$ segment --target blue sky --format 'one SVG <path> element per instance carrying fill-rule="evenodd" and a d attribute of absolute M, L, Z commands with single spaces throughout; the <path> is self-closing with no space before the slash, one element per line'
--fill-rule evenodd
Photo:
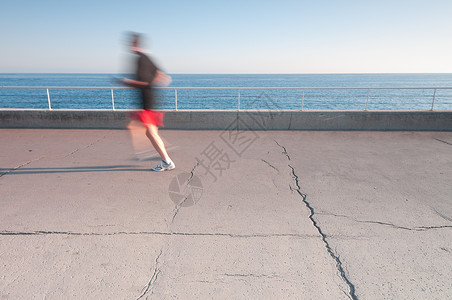
<path fill-rule="evenodd" d="M 357 1 L 345 0 L 336 1 L 240 0 L 210 1 L 94 0 L 60 1 L 39 0 L 15 0 L 1 2 L 0 35 L 0 73 L 13 72 L 60 72 L 113 73 L 127 71 L 129 53 L 124 44 L 124 31 L 136 31 L 148 35 L 151 54 L 163 70 L 172 73 L 452 73 L 452 0 L 389 0 Z"/>

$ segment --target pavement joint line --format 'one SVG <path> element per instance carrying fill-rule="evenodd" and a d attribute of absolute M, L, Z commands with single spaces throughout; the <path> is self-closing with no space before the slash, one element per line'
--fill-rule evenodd
<path fill-rule="evenodd" d="M 163 247 L 155 260 L 155 263 L 153 269 L 154 269 L 153 274 L 150 279 L 148 283 L 144 289 L 143 287 L 144 290 L 140 296 L 136 299 L 138 300 L 142 298 L 147 294 L 150 292 L 152 292 L 152 285 L 154 284 L 158 277 L 161 271 L 158 266 L 159 266 L 159 259 L 161 256 L 163 251 Z"/>
<path fill-rule="evenodd" d="M 348 295 L 344 290 L 343 293 L 353 300 L 358 300 L 355 291 L 355 287 L 348 277 L 343 267 L 342 262 L 339 256 L 332 250 L 331 246 L 327 240 L 327 235 L 324 233 L 314 217 L 315 213 L 315 210 L 307 200 L 307 194 L 302 193 L 300 184 L 299 183 L 299 178 L 295 172 L 295 168 L 288 164 L 288 166 L 291 170 L 291 175 L 295 182 L 296 188 L 293 188 L 289 183 L 289 187 L 291 191 L 296 191 L 301 197 L 303 202 L 310 212 L 308 217 L 311 221 L 313 225 L 319 233 L 328 253 L 335 260 L 337 269 L 343 281 L 348 285 L 349 289 Z M 282 152 L 290 162 L 291 159 L 286 148 L 278 143 L 275 139 L 274 142 L 285 151 Z"/>
<path fill-rule="evenodd" d="M 85 232 L 43 231 L 32 231 L 28 232 L 10 231 L 4 231 L 6 230 L 0 232 L 0 236 L 28 236 L 51 235 L 85 236 L 104 236 L 127 235 L 145 235 L 168 236 L 180 236 L 197 237 L 210 236 L 217 237 L 240 238 L 277 238 L 282 237 L 305 238 L 318 238 L 318 235 L 304 234 L 279 233 L 273 234 L 241 234 L 219 233 L 195 233 L 173 232 L 117 232 L 105 233 Z"/>
<path fill-rule="evenodd" d="M 336 214 L 322 213 L 316 213 L 320 215 L 339 217 L 344 218 L 351 220 L 355 222 L 362 223 L 375 224 L 387 226 L 398 229 L 412 231 L 425 231 L 435 229 L 439 229 L 452 228 L 452 225 L 429 226 L 423 226 L 413 227 L 413 228 L 395 225 L 395 224 L 378 221 L 364 220 L 359 220 L 349 216 Z"/>

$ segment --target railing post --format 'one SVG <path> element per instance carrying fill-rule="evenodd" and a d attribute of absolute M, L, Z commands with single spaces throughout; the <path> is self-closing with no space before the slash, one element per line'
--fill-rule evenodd
<path fill-rule="evenodd" d="M 366 106 L 365 111 L 368 111 L 368 103 L 369 99 L 370 89 L 368 89 L 367 97 L 366 102 Z"/>
<path fill-rule="evenodd" d="M 436 89 L 435 87 L 434 91 L 432 103 L 431 107 L 431 111 L 433 111 L 435 99 L 436 93 Z"/>
<path fill-rule="evenodd" d="M 48 88 L 46 89 L 47 93 L 48 104 L 49 110 L 52 110 L 51 105 L 49 93 L 49 89 Z"/>
<path fill-rule="evenodd" d="M 111 89 L 112 104 L 112 109 L 115 110 L 115 106 L 114 99 L 113 89 Z"/>
<path fill-rule="evenodd" d="M 177 97 L 177 89 L 175 89 L 175 110 L 177 111 L 178 110 L 178 106 L 177 101 L 178 100 Z"/>
<path fill-rule="evenodd" d="M 238 110 L 240 110 L 240 89 L 238 89 Z"/>
<path fill-rule="evenodd" d="M 302 98 L 301 107 L 301 111 L 303 111 L 304 103 L 304 89 L 302 89 Z"/>

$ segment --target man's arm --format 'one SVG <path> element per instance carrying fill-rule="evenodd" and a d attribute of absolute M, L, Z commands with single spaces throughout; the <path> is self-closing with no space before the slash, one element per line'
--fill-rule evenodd
<path fill-rule="evenodd" d="M 168 75 L 158 70 L 157 70 L 155 78 L 153 80 L 152 84 L 154 84 L 163 86 L 167 86 L 172 82 L 172 78 Z"/>
<path fill-rule="evenodd" d="M 152 82 L 152 84 L 164 86 L 168 86 L 172 81 L 172 78 L 168 75 L 158 70 L 156 71 L 156 75 L 154 78 Z M 138 88 L 144 88 L 149 87 L 149 83 L 144 81 L 140 81 L 128 78 L 124 78 L 122 79 L 118 79 L 117 82 L 124 85 L 131 87 Z"/>
<path fill-rule="evenodd" d="M 119 80 L 119 84 L 120 83 L 127 86 L 137 88 L 144 88 L 149 86 L 150 84 L 147 82 L 135 80 L 127 78 L 123 78 L 125 79 Z"/>

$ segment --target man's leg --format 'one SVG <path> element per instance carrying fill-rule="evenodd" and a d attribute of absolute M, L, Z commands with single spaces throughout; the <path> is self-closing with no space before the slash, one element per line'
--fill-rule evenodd
<path fill-rule="evenodd" d="M 150 125 L 146 127 L 146 135 L 149 139 L 154 147 L 161 157 L 161 158 L 167 162 L 170 162 L 171 160 L 168 155 L 163 141 L 159 135 L 158 132 L 158 127 L 152 124 L 150 124 Z"/>

